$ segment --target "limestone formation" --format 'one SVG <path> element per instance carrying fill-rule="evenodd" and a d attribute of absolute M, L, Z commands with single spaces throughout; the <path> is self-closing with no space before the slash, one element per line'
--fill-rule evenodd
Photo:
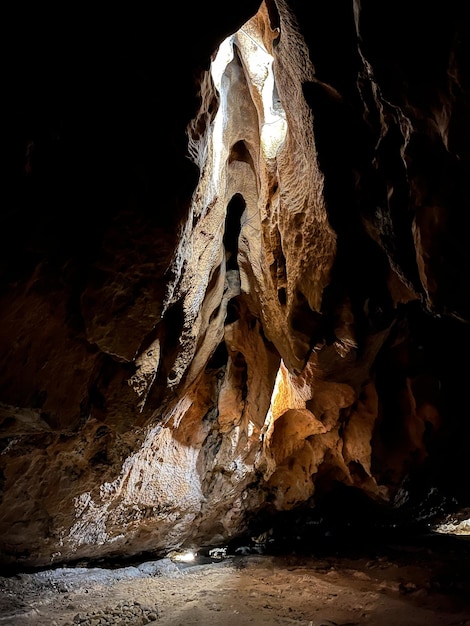
<path fill-rule="evenodd" d="M 21 33 L 12 50 L 13 104 L 10 182 L 2 220 L 0 368 L 0 549 L 2 564 L 22 567 L 152 552 L 158 555 L 189 546 L 221 546 L 248 531 L 254 517 L 314 507 L 337 484 L 363 494 L 385 509 L 400 509 L 404 494 L 418 505 L 432 487 L 447 501 L 466 506 L 466 441 L 470 433 L 467 412 L 465 359 L 470 347 L 469 251 L 467 247 L 469 150 L 469 23 L 459 4 L 345 2 L 303 3 L 280 0 L 223 5 L 202 0 L 195 6 L 168 7 L 157 28 L 146 12 L 95 17 L 72 27 L 64 15 L 54 29 L 45 15 L 12 20 L 12 29 Z M 162 46 L 156 28 L 171 29 L 174 51 Z"/>

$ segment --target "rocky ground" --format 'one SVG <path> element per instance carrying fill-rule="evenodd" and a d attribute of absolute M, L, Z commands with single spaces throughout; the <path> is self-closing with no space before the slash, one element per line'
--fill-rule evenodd
<path fill-rule="evenodd" d="M 118 567 L 109 563 L 107 567 L 66 567 L 31 573 L 15 573 L 0 578 L 0 626 L 40 625 L 55 626 L 138 626 L 155 623 L 161 626 L 244 626 L 296 625 L 301 626 L 357 626 L 361 625 L 394 626 L 470 626 L 470 565 L 468 540 L 450 543 L 442 540 L 418 545 L 390 545 L 342 556 L 334 552 L 307 556 L 279 554 L 241 554 L 216 558 L 201 554 L 190 564 L 178 561 L 176 556 Z"/>

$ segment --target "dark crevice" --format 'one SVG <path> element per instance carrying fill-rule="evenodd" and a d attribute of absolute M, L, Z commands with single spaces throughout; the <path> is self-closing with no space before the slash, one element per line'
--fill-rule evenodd
<path fill-rule="evenodd" d="M 211 370 L 217 370 L 227 365 L 228 358 L 228 354 L 227 349 L 225 342 L 221 342 L 217 347 L 208 362 L 206 369 Z"/>
<path fill-rule="evenodd" d="M 238 270 L 238 262 L 237 258 L 238 252 L 238 242 L 241 229 L 241 218 L 245 210 L 246 206 L 245 200 L 241 194 L 236 193 L 231 199 L 228 205 L 225 223 L 225 228 L 223 242 L 225 248 L 227 261 L 226 266 L 227 270 Z"/>

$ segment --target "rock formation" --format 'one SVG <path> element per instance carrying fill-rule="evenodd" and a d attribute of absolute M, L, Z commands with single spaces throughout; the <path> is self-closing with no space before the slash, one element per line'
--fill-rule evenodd
<path fill-rule="evenodd" d="M 142 12 L 13 16 L 9 93 L 11 105 L 6 195 L 2 219 L 0 369 L 1 478 L 0 547 L 3 563 L 22 567 L 152 552 L 160 555 L 182 546 L 222 545 L 248 531 L 252 519 L 290 511 L 312 510 L 339 485 L 389 511 L 423 506 L 431 491 L 453 506 L 468 506 L 465 479 L 469 426 L 466 390 L 470 342 L 469 253 L 467 243 L 469 157 L 469 23 L 460 4 L 346 2 L 246 1 L 229 7 L 203 0 L 197 6 L 170 8 L 157 17 Z"/>

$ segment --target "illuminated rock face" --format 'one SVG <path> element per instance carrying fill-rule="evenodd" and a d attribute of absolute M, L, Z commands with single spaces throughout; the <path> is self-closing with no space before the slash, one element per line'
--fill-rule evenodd
<path fill-rule="evenodd" d="M 38 97 L 17 121 L 11 210 L 7 211 L 1 294 L 1 470 L 0 547 L 4 564 L 37 565 L 150 551 L 160 554 L 183 545 L 222 544 L 246 530 L 250 517 L 264 511 L 271 515 L 315 502 L 337 482 L 357 489 L 385 505 L 396 502 L 406 483 L 420 492 L 434 486 L 457 501 L 465 491 L 466 381 L 459 359 L 469 348 L 468 248 L 466 242 L 469 111 L 463 17 L 418 12 L 362 6 L 292 7 L 280 0 L 266 5 L 248 2 L 229 10 L 199 3 L 194 15 L 178 15 L 180 54 L 173 61 L 167 89 L 159 89 L 151 27 L 142 16 L 125 17 L 107 43 L 112 66 L 103 71 L 103 30 L 90 31 L 90 57 L 80 56 L 65 35 L 51 39 L 63 48 L 62 58 L 30 43 L 39 58 L 26 75 L 33 85 L 51 89 L 46 104 Z M 156 92 L 174 94 L 164 107 L 170 122 L 154 109 Z M 65 105 L 72 85 L 78 85 L 81 97 Z M 410 28 L 424 18 L 428 28 Z"/>

